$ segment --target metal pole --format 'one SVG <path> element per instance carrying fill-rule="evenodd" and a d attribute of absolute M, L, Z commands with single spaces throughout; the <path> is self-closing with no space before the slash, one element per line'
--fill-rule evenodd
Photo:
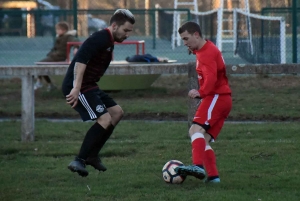
<path fill-rule="evenodd" d="M 152 10 L 151 12 L 150 12 L 152 17 L 152 21 L 153 33 L 152 32 L 153 38 L 153 49 L 156 49 L 156 33 L 155 35 L 156 31 L 155 21 L 156 17 L 156 12 Z"/>
<path fill-rule="evenodd" d="M 292 25 L 292 48 L 293 54 L 292 61 L 293 63 L 297 63 L 297 0 L 293 0 L 292 3 L 292 20 L 293 18 Z"/>
<path fill-rule="evenodd" d="M 77 22 L 77 0 L 73 0 L 73 23 L 74 29 L 78 31 Z M 77 38 L 77 33 L 79 32 L 76 32 L 76 36 Z"/>
<path fill-rule="evenodd" d="M 149 12 L 146 11 L 150 8 L 150 4 L 149 0 L 145 0 L 145 32 L 146 36 L 149 36 L 150 35 L 149 26 Z"/>

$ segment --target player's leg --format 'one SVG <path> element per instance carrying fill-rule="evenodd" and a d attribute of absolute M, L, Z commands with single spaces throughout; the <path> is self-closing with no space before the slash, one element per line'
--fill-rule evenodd
<path fill-rule="evenodd" d="M 179 174 L 183 174 L 190 175 L 194 176 L 199 179 L 204 179 L 205 177 L 205 172 L 203 164 L 205 147 L 206 146 L 205 135 L 206 131 L 205 130 L 202 126 L 197 124 L 193 124 L 189 130 L 189 134 L 191 138 L 192 150 L 192 163 L 194 164 L 187 166 L 180 166 L 175 169 Z"/>
<path fill-rule="evenodd" d="M 107 169 L 103 163 L 98 155 L 98 154 L 105 143 L 111 134 L 114 127 L 113 127 L 111 123 L 111 119 L 112 119 L 109 113 L 106 113 L 97 119 L 97 124 L 101 125 L 105 130 L 106 131 L 102 131 L 98 138 L 94 138 L 94 142 L 90 144 L 88 153 L 86 160 L 86 165 L 90 165 L 94 167 L 96 169 L 100 171 L 106 171 Z"/>
<path fill-rule="evenodd" d="M 193 124 L 190 129 L 189 132 L 191 138 L 192 146 L 192 153 L 193 165 L 184 167 L 178 167 L 179 173 L 182 172 L 187 174 L 192 175 L 200 179 L 204 179 L 205 176 L 204 165 L 205 149 L 210 139 L 209 134 L 208 136 L 207 132 L 214 124 L 214 115 L 219 113 L 219 110 L 215 109 L 216 104 L 219 97 L 217 94 L 213 96 L 208 96 L 203 99 L 196 112 L 195 116 L 193 120 Z"/>
<path fill-rule="evenodd" d="M 39 76 L 38 80 L 42 81 L 43 78 L 46 82 L 47 84 L 47 91 L 50 91 L 56 88 L 53 84 L 49 76 L 47 75 L 42 75 L 44 76 Z M 54 59 L 49 57 L 47 57 L 39 61 L 42 62 L 53 62 L 58 61 Z"/>
<path fill-rule="evenodd" d="M 75 157 L 75 160 L 70 163 L 68 167 L 71 171 L 75 172 L 79 172 L 77 173 L 82 176 L 87 176 L 88 174 L 87 170 L 85 169 L 85 165 L 91 165 L 96 169 L 100 171 L 106 171 L 106 167 L 96 158 L 97 160 L 88 161 L 88 157 L 89 155 L 96 143 L 100 141 L 103 136 L 107 131 L 103 126 L 98 123 L 98 120 L 87 132 L 81 146 L 78 156 Z M 105 118 L 110 118 L 108 113 L 102 116 L 104 119 L 106 115 L 107 117 Z"/>
<path fill-rule="evenodd" d="M 47 90 L 48 92 L 52 90 L 56 89 L 56 88 L 52 82 L 49 76 L 46 75 L 44 76 L 43 77 L 47 84 Z"/>
<path fill-rule="evenodd" d="M 68 167 L 71 171 L 76 172 L 83 177 L 89 175 L 85 168 L 86 161 L 96 143 L 98 143 L 102 138 L 108 131 L 107 130 L 111 124 L 111 117 L 97 93 L 93 90 L 83 94 L 79 94 L 79 102 L 75 109 L 77 111 L 78 111 L 84 121 L 91 120 L 97 120 L 95 124 L 91 126 L 91 127 L 87 132 L 81 146 L 78 156 L 75 157 L 75 160 L 70 163 Z M 101 171 L 105 171 L 107 169 L 102 167 Z"/>
<path fill-rule="evenodd" d="M 36 90 L 43 87 L 42 78 L 42 76 L 38 76 L 38 77 L 34 85 L 34 90 Z"/>
<path fill-rule="evenodd" d="M 217 167 L 216 158 L 215 153 L 213 149 L 210 145 L 211 139 L 216 140 L 224 124 L 224 122 L 227 117 L 228 116 L 231 109 L 231 98 L 228 94 L 228 96 L 220 96 L 217 102 L 216 101 L 215 109 L 212 113 L 212 118 L 211 122 L 212 126 L 208 129 L 206 136 L 206 145 L 204 157 L 204 166 L 206 170 L 207 174 L 207 179 L 206 177 L 205 183 L 219 183 L 220 181 L 219 175 Z"/>
<path fill-rule="evenodd" d="M 215 100 L 214 101 L 214 96 L 208 96 L 203 99 L 202 100 L 195 114 L 191 128 L 189 129 L 189 133 L 191 138 L 192 150 L 192 157 L 193 165 L 187 166 L 182 166 L 177 169 L 179 174 L 184 173 L 188 175 L 192 175 L 200 179 L 204 179 L 206 175 L 203 165 L 204 165 L 204 155 L 206 144 L 205 135 L 206 131 L 210 128 L 209 120 L 211 111 L 213 108 Z"/>
<path fill-rule="evenodd" d="M 52 83 L 50 77 L 46 75 L 44 76 L 43 77 L 47 84 L 51 84 Z"/>
<path fill-rule="evenodd" d="M 104 92 L 100 90 L 99 89 L 98 94 L 105 105 L 107 110 L 111 117 L 111 119 L 110 123 L 107 128 L 107 132 L 103 134 L 102 138 L 96 143 L 94 145 L 86 161 L 87 163 L 85 164 L 90 165 L 91 165 L 96 169 L 100 171 L 106 170 L 106 167 L 103 165 L 99 156 L 99 153 L 107 141 L 110 137 L 119 121 L 121 120 L 123 116 L 123 112 L 122 108 L 118 105 L 117 105 L 115 101 Z"/>
<path fill-rule="evenodd" d="M 206 170 L 207 174 L 207 179 L 206 177 L 205 183 L 219 183 L 220 181 L 220 180 L 217 167 L 216 161 L 216 157 L 214 151 L 210 145 L 208 144 L 207 144 L 205 149 L 204 160 L 204 166 Z"/>
<path fill-rule="evenodd" d="M 109 115 L 110 113 L 111 119 L 111 124 L 108 126 L 107 131 L 102 138 L 100 142 L 100 143 L 97 144 L 95 152 L 96 155 L 94 156 L 98 156 L 99 153 L 102 148 L 106 142 L 110 137 L 114 130 L 114 129 L 121 119 L 122 119 L 123 115 L 123 111 L 119 105 L 118 105 L 111 107 L 107 108 Z"/>
<path fill-rule="evenodd" d="M 221 119 L 214 121 L 216 120 L 212 120 L 211 122 L 212 126 L 209 128 L 205 134 L 206 145 L 204 155 L 203 161 L 207 176 L 206 180 L 205 178 L 205 183 L 220 183 L 220 180 L 217 167 L 216 161 L 216 157 L 214 151 L 210 145 L 210 142 L 214 141 L 217 137 L 220 132 L 221 127 L 222 128 L 225 118 L 221 118 Z M 214 117 L 218 116 L 216 115 L 218 114 L 214 114 Z"/>
<path fill-rule="evenodd" d="M 207 175 L 207 179 L 206 177 L 205 183 L 219 183 L 220 181 L 216 161 L 216 157 L 214 151 L 210 145 L 210 143 L 213 139 L 214 140 L 212 136 L 210 134 L 206 133 L 205 136 L 206 141 L 206 145 L 204 155 L 204 165 Z M 213 131 L 215 138 L 217 137 L 217 134 L 214 132 Z M 211 129 L 209 130 L 211 130 L 215 128 L 215 127 Z M 218 133 L 219 133 L 219 131 L 215 131 Z"/>
<path fill-rule="evenodd" d="M 114 105 L 116 106 L 107 107 L 108 112 L 111 116 L 112 120 L 112 125 L 115 127 L 119 122 L 122 118 L 124 113 L 122 109 L 119 105 Z"/>

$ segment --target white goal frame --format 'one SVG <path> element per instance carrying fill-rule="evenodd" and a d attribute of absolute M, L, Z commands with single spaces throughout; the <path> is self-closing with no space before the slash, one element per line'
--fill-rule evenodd
<path fill-rule="evenodd" d="M 238 30 L 237 25 L 238 20 L 237 17 L 237 13 L 239 13 L 245 15 L 246 17 L 250 17 L 262 20 L 280 21 L 280 63 L 282 64 L 286 63 L 286 25 L 285 18 L 283 17 L 278 17 L 264 16 L 256 14 L 249 13 L 244 11 L 240 9 L 235 9 L 233 10 L 234 22 L 234 44 L 235 50 L 233 51 L 236 51 L 237 39 L 237 34 Z M 252 41 L 252 33 L 251 26 L 250 26 L 248 31 L 250 46 L 252 46 L 253 48 Z"/>
<path fill-rule="evenodd" d="M 197 15 L 200 16 L 210 15 L 214 13 L 217 13 L 218 24 L 217 27 L 217 34 L 219 31 L 219 21 L 220 9 L 214 9 L 209 11 L 203 12 L 199 12 L 191 11 L 191 14 L 193 14 L 197 16 Z M 198 23 L 200 22 L 197 22 L 200 26 L 202 30 L 205 29 L 201 26 L 203 25 Z M 219 43 L 218 41 L 218 37 L 216 38 L 217 42 L 216 41 L 217 45 Z M 222 28 L 221 26 L 220 28 Z"/>

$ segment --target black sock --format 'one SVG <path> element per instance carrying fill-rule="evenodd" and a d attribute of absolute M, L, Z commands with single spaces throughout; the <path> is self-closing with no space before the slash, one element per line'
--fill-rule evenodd
<path fill-rule="evenodd" d="M 113 132 L 113 131 L 115 127 L 112 125 L 111 125 L 107 128 L 106 132 L 98 142 L 94 144 L 94 146 L 92 150 L 91 151 L 89 156 L 93 157 L 97 157 L 99 153 L 102 148 Z"/>
<path fill-rule="evenodd" d="M 99 142 L 103 136 L 105 136 L 107 132 L 101 125 L 96 122 L 87 132 L 85 137 L 78 155 L 78 158 L 80 158 L 84 160 L 88 159 L 87 158 L 90 154 L 95 144 Z"/>

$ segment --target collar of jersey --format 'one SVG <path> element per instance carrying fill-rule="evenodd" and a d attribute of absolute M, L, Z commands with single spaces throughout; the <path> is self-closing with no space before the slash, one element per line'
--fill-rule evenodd
<path fill-rule="evenodd" d="M 107 30 L 110 36 L 112 44 L 114 41 L 111 31 L 107 28 L 104 29 Z"/>
<path fill-rule="evenodd" d="M 199 48 L 201 49 L 195 50 L 194 49 L 193 54 L 196 54 L 197 52 L 204 51 L 207 47 L 210 42 L 209 40 L 206 40 L 206 42 L 203 47 Z"/>

